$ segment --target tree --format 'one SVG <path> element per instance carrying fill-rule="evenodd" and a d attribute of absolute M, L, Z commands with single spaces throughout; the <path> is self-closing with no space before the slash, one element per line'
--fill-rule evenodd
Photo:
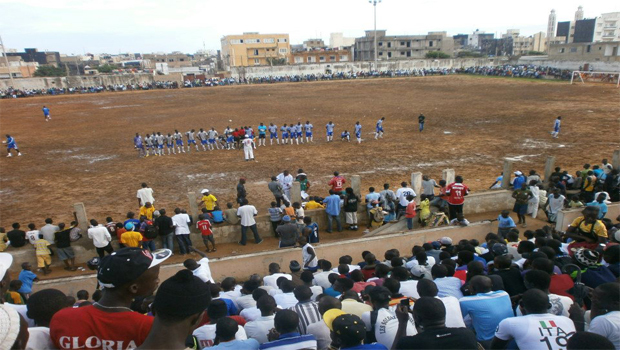
<path fill-rule="evenodd" d="M 35 71 L 34 76 L 41 77 L 61 77 L 66 76 L 66 71 L 62 69 L 57 67 L 51 66 L 42 65 Z"/>
<path fill-rule="evenodd" d="M 457 57 L 462 58 L 466 58 L 466 57 L 470 58 L 474 58 L 485 57 L 481 53 L 469 51 L 460 51 L 462 52 L 458 52 Z"/>
<path fill-rule="evenodd" d="M 528 50 L 527 55 L 534 56 L 542 55 L 546 55 L 546 53 L 538 51 L 529 51 Z"/>
<path fill-rule="evenodd" d="M 267 60 L 267 64 L 271 65 L 272 66 L 277 66 L 286 65 L 287 63 L 285 58 L 272 58 L 268 57 Z"/>
<path fill-rule="evenodd" d="M 118 69 L 116 66 L 108 64 L 104 64 L 97 67 L 98 72 L 101 73 L 110 73 L 115 70 Z"/>
<path fill-rule="evenodd" d="M 451 58 L 451 56 L 443 52 L 439 51 L 430 51 L 426 53 L 425 57 L 428 58 L 437 58 L 442 59 Z"/>

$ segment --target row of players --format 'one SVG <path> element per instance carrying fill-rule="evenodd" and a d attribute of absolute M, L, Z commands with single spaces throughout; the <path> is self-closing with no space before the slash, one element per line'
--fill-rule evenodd
<path fill-rule="evenodd" d="M 169 154 L 183 153 L 191 151 L 191 145 L 195 147 L 196 151 L 200 151 L 199 142 L 203 151 L 218 149 L 233 149 L 240 148 L 240 143 L 248 134 L 253 140 L 256 136 L 251 126 L 246 126 L 232 129 L 228 126 L 221 135 L 213 128 L 205 131 L 202 127 L 197 133 L 194 128 L 184 134 L 187 139 L 187 147 L 184 142 L 184 136 L 177 130 L 172 134 L 163 135 L 160 131 L 146 134 L 144 140 L 138 132 L 134 138 L 134 146 L 143 156 L 156 155 L 165 155 L 164 146 Z M 258 146 L 266 146 L 267 131 L 269 132 L 270 144 L 272 146 L 275 139 L 276 144 L 289 144 L 290 139 L 290 145 L 304 143 L 304 133 L 306 143 L 314 142 L 313 137 L 313 126 L 308 120 L 303 126 L 300 121 L 296 124 L 284 125 L 279 128 L 281 135 L 281 141 L 278 135 L 278 126 L 271 123 L 268 127 L 261 123 L 258 127 Z M 383 122 L 385 118 L 383 117 L 377 121 L 375 129 L 375 139 L 383 138 Z M 335 125 L 331 120 L 326 126 L 326 136 L 327 142 L 333 141 L 333 136 Z M 356 140 L 361 143 L 362 126 L 359 121 L 354 125 Z M 341 140 L 350 141 L 350 134 L 346 129 L 341 135 Z"/>

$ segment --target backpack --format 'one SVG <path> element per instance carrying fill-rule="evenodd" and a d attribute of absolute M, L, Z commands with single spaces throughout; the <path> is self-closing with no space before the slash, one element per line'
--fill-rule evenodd
<path fill-rule="evenodd" d="M 384 217 L 383 210 L 380 208 L 375 208 L 373 215 L 373 220 L 379 223 L 385 222 L 384 221 Z"/>
<path fill-rule="evenodd" d="M 148 221 L 148 222 L 145 228 L 144 233 L 145 238 L 149 239 L 153 239 L 157 238 L 158 234 L 158 227 L 154 225 L 152 221 Z"/>

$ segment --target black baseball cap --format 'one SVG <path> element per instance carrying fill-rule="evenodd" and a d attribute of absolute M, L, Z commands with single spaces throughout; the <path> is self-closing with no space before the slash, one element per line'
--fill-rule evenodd
<path fill-rule="evenodd" d="M 97 277 L 100 285 L 106 288 L 113 288 L 118 287 L 135 280 L 150 268 L 159 264 L 171 256 L 172 252 L 168 249 L 162 249 L 152 252 L 139 248 L 123 248 L 101 259 L 99 265 Z"/>
<path fill-rule="evenodd" d="M 352 341 L 360 341 L 364 339 L 366 334 L 366 328 L 362 320 L 358 316 L 350 314 L 346 314 L 338 316 L 334 319 L 331 325 L 333 330 L 340 338 L 345 339 Z"/>

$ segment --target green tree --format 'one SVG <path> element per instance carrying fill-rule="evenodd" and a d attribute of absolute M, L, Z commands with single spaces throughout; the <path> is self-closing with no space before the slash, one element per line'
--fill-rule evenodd
<path fill-rule="evenodd" d="M 442 59 L 451 58 L 451 56 L 443 52 L 439 51 L 430 51 L 426 53 L 425 57 L 428 58 L 437 58 Z"/>
<path fill-rule="evenodd" d="M 484 55 L 480 53 L 476 52 L 468 51 L 460 51 L 462 52 L 458 52 L 457 57 L 462 58 L 475 58 L 484 57 Z"/>
<path fill-rule="evenodd" d="M 285 58 L 269 58 L 268 56 L 267 60 L 267 64 L 271 65 L 272 66 L 277 66 L 286 65 L 287 63 Z"/>
<path fill-rule="evenodd" d="M 66 76 L 66 71 L 62 69 L 57 67 L 51 66 L 42 65 L 35 71 L 34 76 L 41 77 L 59 77 Z"/>
<path fill-rule="evenodd" d="M 115 70 L 118 69 L 116 66 L 108 64 L 104 64 L 97 67 L 98 72 L 101 73 L 110 73 Z"/>
<path fill-rule="evenodd" d="M 528 50 L 527 55 L 534 56 L 542 55 L 546 55 L 546 53 L 538 51 L 529 51 Z"/>

